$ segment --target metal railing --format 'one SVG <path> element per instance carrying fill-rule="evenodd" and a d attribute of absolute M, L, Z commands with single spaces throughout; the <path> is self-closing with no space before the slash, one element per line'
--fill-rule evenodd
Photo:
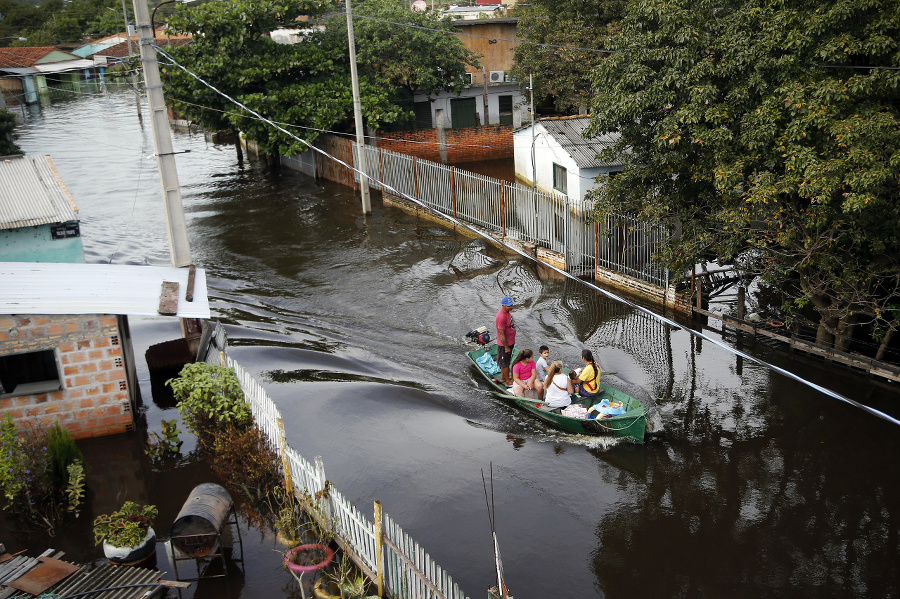
<path fill-rule="evenodd" d="M 258 426 L 265 435 L 269 445 L 281 455 L 285 466 L 285 478 L 290 481 L 296 492 L 315 498 L 317 508 L 323 511 L 324 518 L 335 523 L 337 536 L 352 549 L 370 571 L 377 573 L 381 565 L 386 592 L 398 599 L 469 599 L 447 573 L 440 568 L 429 555 L 386 514 L 382 516 L 383 527 L 376 526 L 327 480 L 321 458 L 317 456 L 312 465 L 287 443 L 279 410 L 266 391 L 251 374 L 229 355 L 227 337 L 221 323 L 214 323 L 204 361 L 233 368 Z M 378 530 L 382 531 L 383 560 L 378 559 Z"/>
<path fill-rule="evenodd" d="M 372 187 L 389 192 L 393 189 L 415 199 L 430 208 L 504 237 L 542 246 L 565 256 L 567 270 L 576 274 L 589 274 L 598 266 L 665 288 L 669 280 L 665 269 L 654 262 L 653 253 L 668 234 L 663 226 L 646 224 L 629 215 L 620 214 L 610 215 L 601 223 L 589 222 L 590 204 L 563 195 L 546 193 L 515 183 L 511 183 L 408 155 L 371 146 L 364 146 L 366 167 Z M 357 150 L 354 143 L 353 154 L 355 164 Z"/>

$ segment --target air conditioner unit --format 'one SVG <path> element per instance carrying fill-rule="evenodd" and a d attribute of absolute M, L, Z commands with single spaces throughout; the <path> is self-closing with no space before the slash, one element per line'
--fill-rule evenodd
<path fill-rule="evenodd" d="M 505 75 L 505 71 L 489 71 L 489 81 L 492 83 L 500 83 L 504 82 Z"/>

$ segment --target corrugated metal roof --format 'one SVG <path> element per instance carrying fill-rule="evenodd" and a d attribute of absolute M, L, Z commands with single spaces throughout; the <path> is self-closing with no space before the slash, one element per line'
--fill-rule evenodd
<path fill-rule="evenodd" d="M 566 150 L 580 168 L 588 168 L 606 166 L 619 166 L 622 162 L 615 162 L 609 163 L 600 161 L 596 156 L 599 152 L 611 146 L 618 139 L 619 134 L 615 133 L 584 139 L 583 134 L 589 123 L 590 116 L 582 116 L 538 119 L 538 123 Z"/>
<path fill-rule="evenodd" d="M 0 264 L 0 314 L 93 314 L 158 315 L 162 282 L 179 282 L 177 316 L 183 318 L 210 318 L 210 313 L 205 269 L 196 269 L 193 302 L 187 302 L 185 296 L 189 270 L 185 268 L 127 265 L 5 262 Z"/>
<path fill-rule="evenodd" d="M 63 223 L 77 220 L 77 207 L 48 156 L 34 155 L 0 157 L 0 230 L 57 223 Z"/>
<path fill-rule="evenodd" d="M 161 571 L 144 568 L 115 566 L 104 564 L 92 569 L 85 567 L 50 587 L 42 596 L 53 597 L 63 597 L 84 594 L 88 597 L 99 599 L 139 599 L 153 595 L 160 596 L 166 591 L 159 583 Z M 34 598 L 33 594 L 15 594 L 11 599 Z"/>

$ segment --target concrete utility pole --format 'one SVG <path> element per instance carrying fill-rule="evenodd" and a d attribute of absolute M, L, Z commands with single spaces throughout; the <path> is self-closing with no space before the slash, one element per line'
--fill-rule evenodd
<path fill-rule="evenodd" d="M 482 65 L 483 77 L 483 101 L 484 115 L 483 124 L 488 126 L 489 122 L 488 96 L 488 79 L 485 67 Z"/>
<path fill-rule="evenodd" d="M 128 24 L 126 4 L 124 0 L 122 0 L 123 21 L 124 31 L 126 36 L 128 51 L 128 57 L 133 56 L 133 51 Z M 140 97 L 136 80 L 138 75 L 134 74 L 132 77 L 132 87 L 135 97 L 137 113 L 140 121 L 142 117 L 140 102 Z M 127 69 L 125 72 L 126 80 L 127 82 Z"/>
<path fill-rule="evenodd" d="M 352 18 L 351 0 L 346 0 L 346 10 L 349 53 L 351 72 L 352 93 L 353 97 L 356 137 L 358 168 L 362 173 L 366 173 L 364 149 L 364 140 L 359 87 L 355 46 L 355 41 Z M 360 175 L 360 188 L 363 214 L 371 213 L 371 204 L 367 177 Z"/>
<path fill-rule="evenodd" d="M 156 54 L 153 48 L 155 32 L 151 30 L 149 11 L 145 0 L 133 0 L 138 36 L 139 48 L 147 93 L 156 153 L 160 176 L 170 249 L 171 264 L 176 267 L 187 266 L 191 264 L 190 250 L 180 189 L 169 127 L 168 117 L 161 82 Z"/>
<path fill-rule="evenodd" d="M 531 152 L 531 156 L 533 176 L 533 186 L 532 184 L 533 192 L 536 188 L 536 172 L 535 149 L 535 137 L 536 117 L 534 108 L 533 87 L 533 77 L 530 73 L 529 78 L 530 104 L 531 116 L 531 131 L 532 137 Z"/>

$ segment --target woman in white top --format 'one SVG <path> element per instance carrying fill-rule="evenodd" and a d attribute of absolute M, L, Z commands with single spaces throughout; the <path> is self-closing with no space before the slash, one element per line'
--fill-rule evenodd
<path fill-rule="evenodd" d="M 545 381 L 543 399 L 550 407 L 557 408 L 568 406 L 571 402 L 571 395 L 574 391 L 571 381 L 567 374 L 562 372 L 563 367 L 561 362 L 557 361 L 550 364 Z"/>

